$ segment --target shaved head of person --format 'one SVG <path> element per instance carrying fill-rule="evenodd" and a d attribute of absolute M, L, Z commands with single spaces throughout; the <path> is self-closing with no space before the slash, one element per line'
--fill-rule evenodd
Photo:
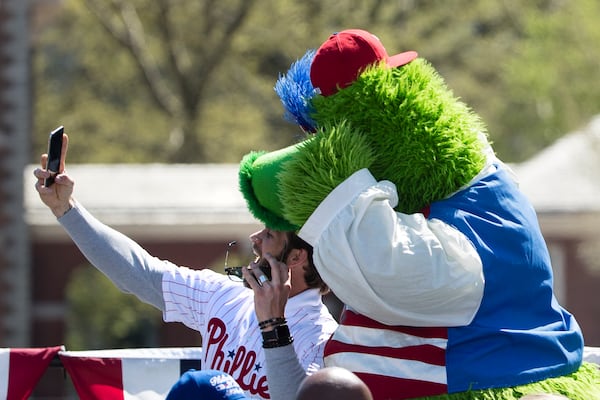
<path fill-rule="evenodd" d="M 296 395 L 296 400 L 312 400 L 316 399 L 325 400 L 373 400 L 372 394 L 364 382 L 353 373 L 343 368 L 335 367 L 328 367 L 320 370 L 304 379 Z"/>

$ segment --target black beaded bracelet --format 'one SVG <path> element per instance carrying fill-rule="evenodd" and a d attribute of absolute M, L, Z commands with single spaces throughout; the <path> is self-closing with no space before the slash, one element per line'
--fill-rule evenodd
<path fill-rule="evenodd" d="M 289 328 L 286 324 L 276 326 L 272 331 L 262 332 L 263 344 L 263 348 L 273 348 L 285 346 L 290 344 L 293 342 L 293 338 L 290 333 Z"/>
<path fill-rule="evenodd" d="M 262 329 L 272 326 L 277 326 L 281 325 L 286 324 L 286 319 L 283 317 L 277 317 L 259 322 L 259 328 Z"/>

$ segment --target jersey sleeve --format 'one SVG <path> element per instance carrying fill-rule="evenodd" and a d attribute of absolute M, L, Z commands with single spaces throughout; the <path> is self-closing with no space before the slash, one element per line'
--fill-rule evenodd
<path fill-rule="evenodd" d="M 476 250 L 467 237 L 453 227 L 439 220 L 427 220 L 422 213 L 406 214 L 396 212 L 397 192 L 393 183 L 387 181 L 377 182 L 367 169 L 357 172 L 336 188 L 319 206 L 298 234 L 314 247 L 314 262 L 323 279 L 343 302 L 358 312 L 382 323 L 394 325 L 427 326 L 459 326 L 468 324 L 476 314 L 482 299 L 484 284 L 482 262 Z"/>
<path fill-rule="evenodd" d="M 209 318 L 217 316 L 225 321 L 231 319 L 227 316 L 233 312 L 248 312 L 248 308 L 253 308 L 253 301 L 247 299 L 252 296 L 252 291 L 246 288 L 240 283 L 231 281 L 225 276 L 209 269 L 196 270 L 184 267 L 166 271 L 163 277 L 162 286 L 165 304 L 165 309 L 163 313 L 164 322 L 180 322 L 193 329 L 197 330 L 203 335 Z"/>
<path fill-rule="evenodd" d="M 177 268 L 174 264 L 154 257 L 133 240 L 99 221 L 94 217 L 80 204 L 76 203 L 74 207 L 58 220 L 76 245 L 89 262 L 104 274 L 123 292 L 133 294 L 141 300 L 163 311 L 164 307 L 161 284 L 163 272 Z"/>

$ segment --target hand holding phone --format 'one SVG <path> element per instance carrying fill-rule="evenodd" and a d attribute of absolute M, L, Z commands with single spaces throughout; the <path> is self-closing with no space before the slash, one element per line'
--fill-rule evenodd
<path fill-rule="evenodd" d="M 64 127 L 60 126 L 52 131 L 49 136 L 48 145 L 46 169 L 47 171 L 51 172 L 51 176 L 44 181 L 44 186 L 48 187 L 52 185 L 54 182 L 55 177 L 59 172 L 61 161 L 62 143 L 63 141 Z"/>

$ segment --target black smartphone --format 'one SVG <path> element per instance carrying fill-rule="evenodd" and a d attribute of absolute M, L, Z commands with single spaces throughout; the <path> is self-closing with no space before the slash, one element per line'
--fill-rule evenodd
<path fill-rule="evenodd" d="M 259 267 L 264 274 L 265 274 L 269 281 L 271 281 L 272 280 L 271 267 L 268 263 L 265 265 L 263 265 Z"/>
<path fill-rule="evenodd" d="M 48 157 L 46 166 L 46 170 L 52 173 L 50 177 L 45 180 L 44 186 L 49 187 L 54 183 L 55 176 L 61 171 L 59 171 L 61 159 L 61 154 L 64 130 L 64 126 L 60 126 L 52 131 L 49 136 L 48 143 L 48 152 L 47 150 Z"/>
<path fill-rule="evenodd" d="M 225 273 L 230 276 L 236 277 L 237 279 L 242 280 L 243 278 L 242 270 L 243 268 L 247 268 L 247 266 L 238 266 L 234 267 L 225 267 Z M 263 273 L 267 276 L 268 280 L 272 280 L 271 272 L 271 268 L 268 264 L 265 266 L 261 266 L 259 267 Z"/>

